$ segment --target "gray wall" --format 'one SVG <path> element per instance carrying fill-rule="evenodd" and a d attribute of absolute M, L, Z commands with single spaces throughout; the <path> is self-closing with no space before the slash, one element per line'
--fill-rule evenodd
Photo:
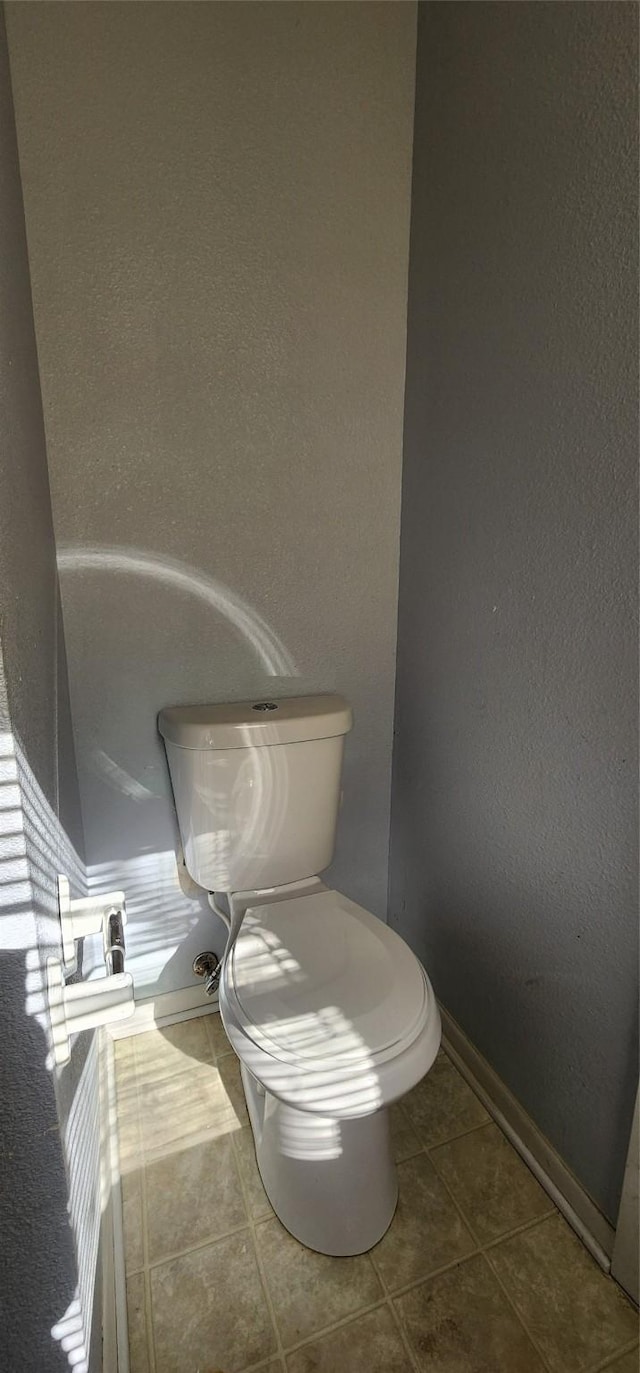
<path fill-rule="evenodd" d="M 615 1216 L 637 1079 L 636 550 L 636 6 L 631 4 L 458 4 L 420 7 L 413 187 L 390 918 L 425 960 L 442 1000 L 612 1220 Z"/>
<path fill-rule="evenodd" d="M 60 630 L 55 554 L 22 203 L 3 14 L 0 6 L 0 467 L 0 996 L 2 1020 L 0 1157 L 4 1174 L 0 1207 L 3 1367 L 33 1373 L 68 1371 L 68 1358 L 51 1329 L 63 1321 L 76 1295 L 80 1251 L 87 1241 L 82 1229 L 70 1227 L 68 1179 L 76 1176 L 87 1141 L 79 1132 L 80 1152 L 65 1153 L 64 1129 L 75 1108 L 78 1082 L 92 1043 L 87 1035 L 76 1039 L 70 1064 L 54 1072 L 47 1061 L 49 1045 L 43 978 L 46 955 L 59 952 L 56 900 L 56 873 L 66 870 L 77 892 L 83 866 L 71 840 L 81 852 L 82 840 L 63 641 Z"/>
<path fill-rule="evenodd" d="M 221 935 L 203 901 L 182 896 L 176 880 L 173 808 L 154 716 L 167 703 L 339 689 L 355 704 L 356 728 L 347 745 L 344 806 L 331 881 L 384 917 L 386 909 L 416 12 L 413 4 L 35 4 L 9 6 L 9 30 L 56 533 L 62 557 L 63 605 L 87 847 L 95 881 L 123 881 L 129 894 L 130 944 L 139 991 L 166 990 L 190 982 L 192 955 Z"/>

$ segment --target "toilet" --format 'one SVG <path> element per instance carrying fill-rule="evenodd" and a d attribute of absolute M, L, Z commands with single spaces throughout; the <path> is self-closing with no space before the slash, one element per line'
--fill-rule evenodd
<path fill-rule="evenodd" d="M 160 712 L 158 724 L 165 743 L 186 867 L 230 929 L 219 980 L 219 1007 L 226 1033 L 238 1058 L 260 1174 L 273 1209 L 289 1232 L 306 1247 L 333 1256 L 355 1255 L 371 1248 L 388 1229 L 397 1203 L 397 1180 L 390 1142 L 389 1107 L 418 1083 L 434 1063 L 441 1037 L 440 1015 L 432 988 L 421 964 L 403 940 L 378 918 L 320 880 L 333 856 L 345 736 L 353 726 L 350 705 L 336 694 L 168 708 Z"/>

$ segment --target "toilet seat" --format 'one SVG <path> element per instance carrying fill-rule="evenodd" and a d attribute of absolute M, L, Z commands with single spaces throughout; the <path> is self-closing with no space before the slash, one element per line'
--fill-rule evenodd
<path fill-rule="evenodd" d="M 255 1078 L 278 1097 L 302 1109 L 342 1116 L 358 1116 L 398 1098 L 428 1070 L 437 1050 L 440 1034 L 439 1016 L 433 993 L 421 964 L 403 940 L 385 924 L 340 893 L 322 887 L 315 893 L 249 908 L 225 966 L 220 991 L 220 1009 L 232 1046 Z"/>

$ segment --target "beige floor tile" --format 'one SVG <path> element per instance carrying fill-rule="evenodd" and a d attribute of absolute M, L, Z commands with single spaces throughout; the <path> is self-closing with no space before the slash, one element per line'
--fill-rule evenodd
<path fill-rule="evenodd" d="M 134 1044 L 135 1036 L 131 1035 L 127 1035 L 112 1041 L 113 1045 L 114 1057 L 117 1070 L 124 1067 L 129 1060 L 133 1060 L 134 1056 Z"/>
<path fill-rule="evenodd" d="M 412 1366 L 388 1307 L 381 1307 L 364 1315 L 333 1333 L 317 1340 L 287 1357 L 286 1363 L 287 1373 L 337 1373 L 340 1369 L 347 1373 L 412 1373 Z"/>
<path fill-rule="evenodd" d="M 403 1101 L 403 1106 L 423 1145 L 430 1147 L 455 1137 L 489 1120 L 488 1113 L 449 1059 L 441 1052 L 431 1070 Z"/>
<path fill-rule="evenodd" d="M 139 1119 L 137 1118 L 126 1120 L 119 1120 L 118 1127 L 118 1154 L 120 1174 L 123 1178 L 127 1175 L 140 1169 L 142 1165 L 143 1156 L 142 1141 Z"/>
<path fill-rule="evenodd" d="M 256 1230 L 256 1240 L 263 1265 L 283 1345 L 286 1348 L 314 1334 L 323 1328 L 363 1309 L 381 1299 L 382 1289 L 367 1255 L 348 1258 L 333 1258 L 318 1254 L 304 1247 L 290 1236 L 276 1218 L 259 1225 Z"/>
<path fill-rule="evenodd" d="M 174 1152 L 206 1138 L 218 1138 L 240 1129 L 247 1119 L 241 1088 L 233 1071 L 234 1060 L 225 1057 L 218 1065 L 199 1063 L 186 1073 L 162 1078 L 141 1087 L 139 1092 L 142 1141 L 146 1158 Z"/>
<path fill-rule="evenodd" d="M 492 1121 L 485 1126 L 436 1148 L 431 1153 L 432 1161 L 449 1188 L 481 1243 L 487 1243 L 527 1222 L 543 1216 L 553 1209 L 547 1195 L 496 1125 Z"/>
<path fill-rule="evenodd" d="M 149 1373 L 149 1362 L 147 1348 L 145 1282 L 143 1273 L 139 1273 L 127 1278 L 126 1288 L 128 1336 L 129 1348 L 130 1373 Z"/>
<path fill-rule="evenodd" d="M 140 1171 L 143 1156 L 137 1088 L 126 1091 L 118 1100 L 118 1154 L 120 1173 L 123 1178 L 130 1173 Z"/>
<path fill-rule="evenodd" d="M 637 1347 L 607 1366 L 606 1373 L 639 1373 L 640 1367 L 640 1352 Z"/>
<path fill-rule="evenodd" d="M 476 1256 L 419 1286 L 396 1300 L 396 1305 L 420 1369 L 427 1373 L 498 1373 L 544 1373 L 544 1366 L 482 1257 Z"/>
<path fill-rule="evenodd" d="M 154 1262 L 172 1253 L 195 1246 L 209 1239 L 215 1239 L 232 1229 L 247 1223 L 239 1176 L 230 1135 L 189 1146 L 147 1164 L 145 1171 L 147 1231 L 149 1262 Z"/>
<path fill-rule="evenodd" d="M 246 1126 L 241 1130 L 236 1132 L 232 1137 L 239 1169 L 246 1193 L 246 1200 L 249 1210 L 250 1217 L 254 1221 L 267 1218 L 273 1214 L 272 1208 L 263 1186 L 256 1160 L 253 1136 L 250 1126 Z"/>
<path fill-rule="evenodd" d="M 243 1231 L 151 1269 L 152 1310 L 157 1373 L 202 1373 L 220 1368 L 225 1373 L 236 1373 L 276 1352 L 276 1341 L 262 1287 L 249 1231 Z"/>
<path fill-rule="evenodd" d="M 220 1013 L 216 1011 L 208 1014 L 203 1018 L 207 1031 L 213 1054 L 215 1059 L 234 1052 L 226 1034 L 221 1018 Z"/>
<path fill-rule="evenodd" d="M 601 1271 L 561 1217 L 553 1216 L 519 1235 L 507 1239 L 488 1252 L 488 1257 L 554 1373 L 577 1373 L 621 1349 L 638 1334 L 637 1315 L 616 1284 Z"/>
<path fill-rule="evenodd" d="M 391 1108 L 389 1114 L 392 1151 L 395 1161 L 399 1163 L 421 1152 L 422 1146 L 418 1137 L 405 1112 L 401 1103 L 397 1102 Z"/>
<path fill-rule="evenodd" d="M 213 1061 L 212 1045 L 204 1023 L 207 1017 L 197 1017 L 137 1036 L 135 1043 L 135 1058 L 139 1084 L 156 1083 L 163 1079 L 188 1072 L 201 1063 L 209 1063 Z"/>
<path fill-rule="evenodd" d="M 123 1239 L 126 1272 L 132 1273 L 143 1267 L 144 1260 L 143 1251 L 142 1167 L 123 1175 L 121 1181 L 122 1203 Z"/>
<path fill-rule="evenodd" d="M 231 1054 L 221 1057 L 216 1065 L 226 1094 L 233 1107 L 237 1117 L 243 1124 L 249 1125 L 249 1121 L 244 1090 L 242 1083 L 239 1061 L 233 1052 Z"/>
<path fill-rule="evenodd" d="M 120 1122 L 131 1120 L 137 1116 L 137 1086 L 133 1048 L 129 1047 L 125 1053 L 119 1050 L 119 1046 L 116 1046 L 115 1067 L 116 1095 L 118 1118 Z M 132 1046 L 132 1040 L 125 1040 L 118 1042 L 124 1045 Z"/>
<path fill-rule="evenodd" d="M 420 1085 L 389 1112 L 400 1186 L 399 1206 L 390 1230 L 369 1256 L 334 1260 L 307 1250 L 290 1237 L 273 1215 L 259 1176 L 237 1060 L 216 1012 L 149 1034 L 120 1040 L 114 1045 L 127 1288 L 131 1373 L 151 1373 L 147 1344 L 141 1176 L 144 1158 L 157 1373 L 200 1373 L 219 1368 L 234 1373 L 261 1361 L 261 1373 L 283 1373 L 244 1208 L 249 1208 L 284 1346 L 309 1341 L 286 1357 L 286 1373 L 408 1373 L 410 1362 L 387 1307 L 375 1306 L 383 1294 L 380 1277 L 392 1293 L 409 1283 L 421 1283 L 395 1301 L 420 1369 L 441 1373 L 543 1373 L 541 1361 L 500 1286 L 501 1281 L 544 1356 L 550 1373 L 584 1373 L 606 1363 L 606 1373 L 639 1373 L 638 1350 L 615 1356 L 638 1335 L 638 1316 L 614 1283 L 603 1275 L 557 1213 L 513 1236 L 507 1232 L 544 1215 L 550 1201 L 443 1053 Z M 443 1179 L 481 1243 L 494 1243 L 483 1258 L 470 1255 L 474 1242 L 443 1185 Z M 341 1319 L 348 1324 L 323 1335 L 323 1330 Z M 172 1260 L 167 1255 L 200 1245 Z M 447 1263 L 457 1265 L 429 1278 Z"/>
<path fill-rule="evenodd" d="M 372 1262 L 388 1290 L 395 1291 L 472 1252 L 476 1245 L 426 1154 L 422 1153 L 398 1166 L 399 1199 L 395 1216 L 387 1233 L 371 1252 Z"/>

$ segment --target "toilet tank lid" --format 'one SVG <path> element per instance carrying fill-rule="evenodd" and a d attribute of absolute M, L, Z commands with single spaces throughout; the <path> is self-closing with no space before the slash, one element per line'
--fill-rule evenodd
<path fill-rule="evenodd" d="M 286 698 L 268 697 L 223 704 L 173 706 L 162 709 L 158 717 L 158 729 L 166 741 L 178 747 L 195 750 L 220 750 L 308 741 L 343 735 L 351 729 L 352 713 L 348 702 L 339 695 L 325 694 Z"/>

